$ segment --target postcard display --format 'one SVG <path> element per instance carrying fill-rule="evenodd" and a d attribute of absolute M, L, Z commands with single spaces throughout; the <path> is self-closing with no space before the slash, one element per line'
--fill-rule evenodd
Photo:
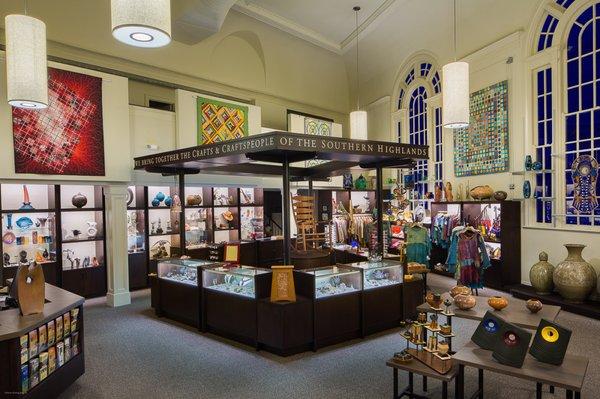
<path fill-rule="evenodd" d="M 4 360 L 4 367 L 0 376 L 0 384 L 3 392 L 11 392 L 15 394 L 7 397 L 34 398 L 55 397 L 80 376 L 84 373 L 83 307 L 81 301 L 65 308 L 51 317 L 42 318 L 21 332 L 19 336 L 6 338 L 0 341 L 0 348 L 7 356 Z M 5 330 L 10 330 L 11 326 L 5 326 Z M 19 311 L 15 309 L 9 311 Z"/>

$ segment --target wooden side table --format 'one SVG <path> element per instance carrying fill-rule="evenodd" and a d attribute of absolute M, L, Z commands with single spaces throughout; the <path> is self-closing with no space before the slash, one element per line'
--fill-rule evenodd
<path fill-rule="evenodd" d="M 448 399 L 448 384 L 458 375 L 458 368 L 456 364 L 453 367 L 447 374 L 441 374 L 415 359 L 408 363 L 402 363 L 393 358 L 386 362 L 386 364 L 393 369 L 393 398 L 398 399 L 405 396 L 409 398 L 420 399 L 427 399 L 427 397 L 414 392 L 414 384 L 413 380 L 414 374 L 439 380 L 442 382 L 442 399 Z M 408 371 L 409 385 L 400 392 L 399 393 L 398 378 L 398 370 Z M 423 391 L 427 391 L 427 387 L 423 386 Z M 455 398 L 458 393 L 458 391 L 455 391 Z"/>
<path fill-rule="evenodd" d="M 522 367 L 517 368 L 502 364 L 493 359 L 492 352 L 479 348 L 476 344 L 469 342 L 452 357 L 459 368 L 456 382 L 457 398 L 464 398 L 464 367 L 476 367 L 479 372 L 479 389 L 472 397 L 483 398 L 483 374 L 484 370 L 536 382 L 536 398 L 542 399 L 542 385 L 549 385 L 553 391 L 552 386 L 566 389 L 566 399 L 580 399 L 581 391 L 589 362 L 588 358 L 566 354 L 562 365 L 557 366 L 539 362 L 528 354 Z"/>

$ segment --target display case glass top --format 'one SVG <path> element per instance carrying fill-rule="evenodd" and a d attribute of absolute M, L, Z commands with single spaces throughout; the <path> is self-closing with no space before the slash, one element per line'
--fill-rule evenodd
<path fill-rule="evenodd" d="M 213 290 L 241 296 L 251 298 L 256 298 L 256 277 L 270 272 L 269 270 L 257 268 L 249 266 L 228 266 L 224 265 L 211 268 L 204 269 L 203 285 L 205 288 Z"/>
<path fill-rule="evenodd" d="M 314 276 L 315 282 L 315 299 L 330 297 L 360 291 L 362 290 L 362 279 L 360 270 L 344 265 L 337 265 L 303 270 L 303 272 Z"/>
<path fill-rule="evenodd" d="M 198 285 L 198 274 L 202 272 L 202 267 L 206 267 L 215 264 L 215 262 L 210 261 L 186 259 L 169 259 L 158 262 L 157 268 L 158 276 L 159 278 L 173 281 L 180 283 L 191 285 Z"/>
<path fill-rule="evenodd" d="M 360 262 L 348 264 L 350 266 L 361 270 L 363 277 L 363 289 L 366 290 L 382 287 L 400 284 L 403 282 L 403 270 L 401 262 L 386 260 L 382 261 L 372 262 L 373 261 Z"/>

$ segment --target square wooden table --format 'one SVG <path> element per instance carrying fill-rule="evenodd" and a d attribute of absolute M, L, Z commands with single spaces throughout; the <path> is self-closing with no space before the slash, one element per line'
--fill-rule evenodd
<path fill-rule="evenodd" d="M 448 383 L 455 379 L 458 373 L 458 368 L 456 364 L 454 364 L 451 370 L 445 374 L 441 374 L 414 358 L 410 363 L 402 363 L 392 357 L 386 364 L 393 369 L 394 393 L 393 399 L 398 399 L 405 396 L 409 398 L 420 399 L 426 399 L 428 397 L 414 393 L 414 388 L 413 377 L 415 373 L 424 377 L 428 377 L 442 381 L 442 399 L 448 399 Z M 398 370 L 408 371 L 409 377 L 409 385 L 399 393 L 398 380 Z M 427 392 L 427 386 L 423 385 L 423 391 Z M 455 398 L 458 392 L 455 385 Z"/>
<path fill-rule="evenodd" d="M 541 399 L 542 395 L 542 388 L 544 384 L 554 387 L 564 388 L 566 392 L 566 398 L 572 399 L 574 393 L 576 399 L 580 398 L 583 385 L 589 362 L 589 358 L 567 354 L 561 366 L 557 366 L 540 362 L 528 354 L 521 369 L 499 363 L 492 356 L 492 351 L 484 350 L 471 341 L 453 355 L 454 362 L 458 364 L 458 373 L 456 383 L 457 398 L 464 399 L 464 367 L 473 367 L 479 370 L 479 389 L 470 398 L 483 398 L 483 374 L 484 370 L 536 382 L 536 398 Z"/>

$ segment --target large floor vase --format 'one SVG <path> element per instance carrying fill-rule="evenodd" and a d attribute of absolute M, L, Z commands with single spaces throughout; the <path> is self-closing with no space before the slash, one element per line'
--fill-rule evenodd
<path fill-rule="evenodd" d="M 582 254 L 585 245 L 575 244 L 564 244 L 568 251 L 568 255 L 566 259 L 557 265 L 553 273 L 553 280 L 556 289 L 565 300 L 572 302 L 583 302 L 590 294 L 594 289 L 596 285 L 597 276 L 593 267 L 583 259 Z"/>

